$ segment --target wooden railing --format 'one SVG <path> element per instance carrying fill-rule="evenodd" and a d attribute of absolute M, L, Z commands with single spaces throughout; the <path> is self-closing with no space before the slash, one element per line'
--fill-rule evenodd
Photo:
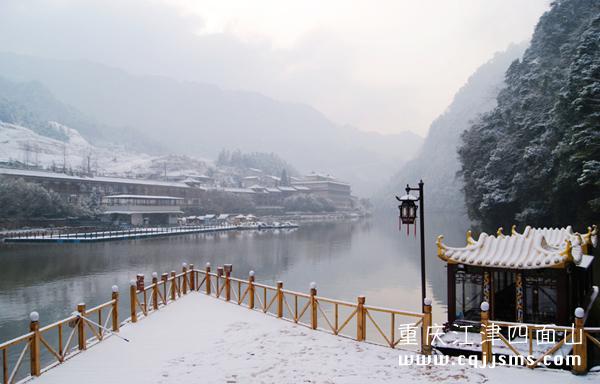
<path fill-rule="evenodd" d="M 79 304 L 71 316 L 40 328 L 39 321 L 39 314 L 35 312 L 30 313 L 30 332 L 7 342 L 0 344 L 0 351 L 2 351 L 2 384 L 12 384 L 28 375 L 22 373 L 24 364 L 29 364 L 29 375 L 38 376 L 44 371 L 57 364 L 63 363 L 67 359 L 84 350 L 89 346 L 103 340 L 108 332 L 119 332 L 118 311 L 119 296 L 118 288 L 114 286 L 111 300 L 88 310 L 85 304 Z M 18 348 L 18 356 L 12 365 L 10 360 L 9 349 Z M 42 355 L 50 362 L 42 369 Z"/>
<path fill-rule="evenodd" d="M 212 272 L 209 262 L 202 271 L 184 263 L 180 274 L 173 271 L 160 275 L 153 273 L 151 285 L 144 285 L 144 274 L 130 281 L 130 316 L 127 320 L 134 323 L 191 292 L 199 291 L 210 296 L 304 326 L 361 341 L 366 341 L 396 348 L 403 338 L 397 331 L 401 320 L 408 321 L 405 325 L 420 329 L 420 353 L 430 354 L 432 338 L 428 331 L 432 323 L 431 302 L 426 299 L 423 313 L 403 311 L 367 305 L 365 296 L 358 296 L 355 303 L 318 296 L 316 283 L 311 283 L 307 293 L 284 289 L 281 281 L 272 286 L 255 282 L 255 274 L 251 270 L 247 279 L 240 279 L 231 276 L 233 269 L 231 263 L 217 268 L 217 272 Z M 37 376 L 54 365 L 60 364 L 120 329 L 118 287 L 114 286 L 111 300 L 90 309 L 84 304 L 79 304 L 71 316 L 40 328 L 39 315 L 35 312 L 30 313 L 30 332 L 0 345 L 2 356 L 2 384 L 12 384 L 24 377 L 22 373 L 25 366 L 29 365 L 29 375 Z M 574 328 L 488 321 L 488 307 L 482 304 L 481 325 L 484 335 L 487 328 L 494 324 L 501 326 L 525 325 L 530 336 L 537 328 L 552 328 L 561 333 L 561 340 L 537 357 L 535 362 L 527 364 L 531 369 L 537 367 L 545 356 L 552 354 L 563 346 L 568 337 L 574 332 L 582 335 L 582 343 L 574 345 L 573 354 L 581 357 L 581 362 L 573 366 L 574 373 L 585 373 L 587 369 L 587 341 L 600 348 L 600 342 L 594 334 L 600 333 L 600 328 L 583 327 L 583 310 L 577 309 Z M 492 340 L 482 336 L 481 350 L 484 361 L 489 362 L 493 355 Z M 523 354 L 505 337 L 500 332 L 498 338 L 515 355 Z M 15 350 L 14 361 L 10 361 L 9 350 Z M 42 368 L 42 353 L 49 362 Z M 530 337 L 528 353 L 533 354 L 532 342 Z M 52 333 L 56 333 L 54 339 L 47 336 Z"/>
<path fill-rule="evenodd" d="M 218 268 L 216 273 L 212 272 L 209 263 L 204 270 L 190 268 L 196 284 L 193 288 L 220 299 L 302 325 L 334 334 L 349 337 L 359 341 L 369 341 L 395 348 L 401 340 L 396 331 L 400 318 L 408 318 L 412 327 L 420 327 L 421 331 L 420 351 L 428 355 L 431 351 L 431 338 L 426 331 L 431 324 L 431 302 L 426 300 L 424 313 L 401 311 L 392 309 L 366 305 L 365 296 L 358 296 L 356 303 L 332 299 L 318 296 L 316 284 L 311 282 L 309 292 L 305 293 L 284 289 L 281 280 L 274 286 L 257 283 L 253 271 L 250 272 L 247 280 L 231 277 L 232 265 L 228 264 Z M 372 331 L 369 335 L 367 329 Z M 354 327 L 355 332 L 350 331 Z"/>
<path fill-rule="evenodd" d="M 563 326 L 531 324 L 489 320 L 489 305 L 486 301 L 481 306 L 481 344 L 482 360 L 488 364 L 492 362 L 494 353 L 494 341 L 498 341 L 515 356 L 519 356 L 526 366 L 532 369 L 545 366 L 544 361 L 547 357 L 551 358 L 565 346 L 571 359 L 564 361 L 572 365 L 572 372 L 576 374 L 585 374 L 588 369 L 588 341 L 600 349 L 600 341 L 592 335 L 600 332 L 600 327 L 584 327 L 584 320 L 585 314 L 583 308 L 576 308 L 575 313 L 575 322 L 571 327 Z M 526 351 L 521 350 L 510 334 L 506 338 L 501 332 L 502 328 L 509 329 L 512 328 L 525 330 L 524 334 L 527 346 Z M 539 341 L 537 337 L 538 332 L 549 332 L 552 336 L 553 341 L 543 343 L 549 347 L 540 351 L 535 351 L 533 346 L 534 340 Z M 522 344 L 522 340 L 517 343 Z"/>

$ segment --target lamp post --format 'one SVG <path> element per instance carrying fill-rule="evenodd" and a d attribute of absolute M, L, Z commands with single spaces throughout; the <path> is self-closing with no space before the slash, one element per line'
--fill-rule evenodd
<path fill-rule="evenodd" d="M 417 188 L 411 187 L 407 184 L 405 190 L 407 194 L 401 197 L 396 196 L 396 199 L 402 203 L 398 206 L 400 213 L 400 225 L 404 224 L 407 225 L 407 234 L 411 224 L 416 225 L 415 222 L 418 216 L 416 211 L 419 207 L 420 223 L 420 239 L 421 273 L 421 286 L 422 296 L 421 303 L 423 307 L 426 294 L 425 251 L 424 217 L 424 184 L 421 179 Z M 419 191 L 419 196 L 415 196 L 410 194 L 411 191 Z M 419 202 L 418 207 L 415 202 Z"/>

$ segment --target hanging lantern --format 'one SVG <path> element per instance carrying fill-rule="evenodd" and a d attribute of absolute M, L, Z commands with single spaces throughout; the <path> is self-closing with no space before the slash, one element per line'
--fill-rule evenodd
<path fill-rule="evenodd" d="M 415 225 L 415 232 L 416 230 L 416 226 L 415 224 L 417 216 L 417 206 L 415 202 L 418 200 L 418 197 L 412 195 L 409 193 L 401 197 L 396 196 L 396 199 L 402 203 L 398 206 L 399 210 L 399 230 L 404 223 L 407 227 L 407 236 L 409 233 L 410 224 Z"/>

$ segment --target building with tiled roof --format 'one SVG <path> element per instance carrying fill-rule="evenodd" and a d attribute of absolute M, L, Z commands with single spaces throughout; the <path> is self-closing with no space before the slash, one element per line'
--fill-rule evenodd
<path fill-rule="evenodd" d="M 500 227 L 495 237 L 482 232 L 476 241 L 468 230 L 465 246 L 451 246 L 443 243 L 443 236 L 439 236 L 437 242 L 437 256 L 447 263 L 448 289 L 448 319 L 450 323 L 459 320 L 479 321 L 479 305 L 484 301 L 489 302 L 491 319 L 531 323 L 553 323 L 568 324 L 574 308 L 590 306 L 598 294 L 598 288 L 593 286 L 592 267 L 594 260 L 590 248 L 597 245 L 597 231 L 594 225 L 583 236 L 569 228 L 526 228 L 523 233 L 517 233 L 514 227 L 510 235 L 505 235 Z"/>

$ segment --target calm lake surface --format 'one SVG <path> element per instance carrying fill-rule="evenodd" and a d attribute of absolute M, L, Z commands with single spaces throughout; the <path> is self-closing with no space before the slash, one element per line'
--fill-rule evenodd
<path fill-rule="evenodd" d="M 354 302 L 359 294 L 365 295 L 368 304 L 415 311 L 420 311 L 420 273 L 418 237 L 398 232 L 396 217 L 380 219 L 368 219 L 352 222 L 305 224 L 293 231 L 246 231 L 182 236 L 156 239 L 107 242 L 91 244 L 0 244 L 0 342 L 28 332 L 28 314 L 34 310 L 40 312 L 40 324 L 44 325 L 68 316 L 81 301 L 91 307 L 109 300 L 113 283 L 118 285 L 122 291 L 121 312 L 124 318 L 128 312 L 128 282 L 138 273 L 144 273 L 148 284 L 153 270 L 161 274 L 173 270 L 180 272 L 182 262 L 192 263 L 198 268 L 210 261 L 215 271 L 216 266 L 231 262 L 234 276 L 246 278 L 250 270 L 256 271 L 256 281 L 273 285 L 280 279 L 286 288 L 308 293 L 310 281 L 317 282 L 319 295 Z M 438 215 L 430 212 L 426 229 L 428 294 L 433 300 L 434 321 L 440 323 L 446 320 L 446 280 L 444 263 L 436 257 L 435 237 L 443 233 L 447 244 L 463 245 L 468 224 L 463 217 Z"/>

